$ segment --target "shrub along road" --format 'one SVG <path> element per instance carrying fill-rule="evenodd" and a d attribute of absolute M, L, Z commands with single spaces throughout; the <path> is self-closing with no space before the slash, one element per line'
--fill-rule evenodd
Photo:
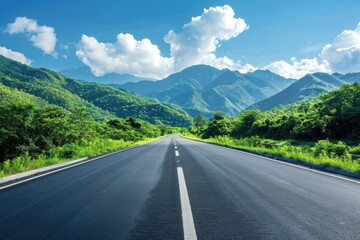
<path fill-rule="evenodd" d="M 166 138 L 85 164 L 4 189 L 0 191 L 0 239 L 145 239 L 315 239 L 357 239 L 360 234 L 358 224 L 360 220 L 360 182 L 353 180 L 312 171 L 227 148 L 184 139 L 176 135 L 171 135 Z"/>

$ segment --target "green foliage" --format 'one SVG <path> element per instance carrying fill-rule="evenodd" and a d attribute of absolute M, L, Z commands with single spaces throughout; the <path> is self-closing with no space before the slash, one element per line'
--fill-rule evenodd
<path fill-rule="evenodd" d="M 213 118 L 210 119 L 206 126 L 206 127 L 202 133 L 202 135 L 204 138 L 208 138 L 217 136 L 221 136 L 226 135 L 230 133 L 231 126 L 231 122 L 227 119 L 225 117 L 225 113 L 221 112 L 215 112 Z"/>
<path fill-rule="evenodd" d="M 239 115 L 234 121 L 234 128 L 231 133 L 232 136 L 250 136 L 252 133 L 252 128 L 254 123 L 262 118 L 262 115 L 260 111 L 256 110 L 248 110 Z"/>
<path fill-rule="evenodd" d="M 258 135 L 262 137 L 276 139 L 290 139 L 290 138 L 302 140 L 339 139 L 360 141 L 360 126 L 359 122 L 360 116 L 360 83 L 355 83 L 350 85 L 345 85 L 340 89 L 325 94 L 314 100 L 303 101 L 293 105 L 285 107 L 279 107 L 269 111 L 264 112 L 254 111 L 246 111 L 240 114 L 233 121 L 234 128 L 231 135 L 235 137 L 244 137 L 254 135 Z"/>
<path fill-rule="evenodd" d="M 202 115 L 197 115 L 193 120 L 193 125 L 198 128 L 201 128 L 205 126 L 206 125 L 206 121 Z"/>
<path fill-rule="evenodd" d="M 59 148 L 59 158 L 72 158 L 77 151 L 77 147 L 85 142 L 90 142 L 97 138 L 127 141 L 132 142 L 158 137 L 162 134 L 168 133 L 174 130 L 170 127 L 164 126 L 157 126 L 141 120 L 133 118 L 123 119 L 117 118 L 111 119 L 103 123 L 96 122 L 83 107 L 78 107 L 68 111 L 58 106 L 50 105 L 40 108 L 34 107 L 33 105 L 10 102 L 0 106 L 0 163 L 8 159 L 13 159 L 19 156 L 26 155 L 32 158 L 42 154 L 49 155 L 53 148 Z"/>
<path fill-rule="evenodd" d="M 348 151 L 349 149 L 346 145 L 346 144 L 341 141 L 340 141 L 336 143 L 332 143 L 327 140 L 320 140 L 315 144 L 314 149 L 314 156 L 316 157 L 323 156 L 331 158 L 338 157 L 348 159 L 350 159 L 350 155 Z"/>

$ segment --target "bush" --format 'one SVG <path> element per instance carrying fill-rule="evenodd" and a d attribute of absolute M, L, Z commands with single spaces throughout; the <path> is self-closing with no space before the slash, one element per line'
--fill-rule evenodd
<path fill-rule="evenodd" d="M 348 148 L 344 142 L 340 141 L 336 143 L 332 143 L 328 140 L 320 140 L 315 144 L 314 149 L 314 156 L 317 157 L 323 156 L 332 158 L 334 157 L 338 157 L 346 159 L 350 159 L 350 155 L 348 149 Z"/>
<path fill-rule="evenodd" d="M 66 145 L 65 145 L 59 149 L 58 154 L 59 158 L 68 159 L 72 159 L 70 158 L 74 157 L 78 150 L 79 150 L 77 146 L 73 144 L 68 144 Z"/>

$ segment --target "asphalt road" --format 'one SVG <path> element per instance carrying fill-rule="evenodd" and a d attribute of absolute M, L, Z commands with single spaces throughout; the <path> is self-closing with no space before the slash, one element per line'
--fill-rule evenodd
<path fill-rule="evenodd" d="M 196 231 L 196 236 L 186 234 L 185 237 L 203 239 L 360 239 L 360 182 L 335 177 L 234 150 L 184 139 L 176 135 L 172 135 L 155 142 L 125 151 L 91 162 L 0 190 L 0 239 L 184 239 L 184 232 Z"/>

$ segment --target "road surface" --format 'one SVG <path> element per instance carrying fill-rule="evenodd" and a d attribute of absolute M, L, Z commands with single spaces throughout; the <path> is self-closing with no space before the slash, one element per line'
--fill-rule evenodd
<path fill-rule="evenodd" d="M 160 140 L 33 180 L 0 190 L 0 239 L 244 239 L 360 239 L 360 182 L 324 174 L 231 149 L 184 139 L 176 135 L 170 135 Z"/>

